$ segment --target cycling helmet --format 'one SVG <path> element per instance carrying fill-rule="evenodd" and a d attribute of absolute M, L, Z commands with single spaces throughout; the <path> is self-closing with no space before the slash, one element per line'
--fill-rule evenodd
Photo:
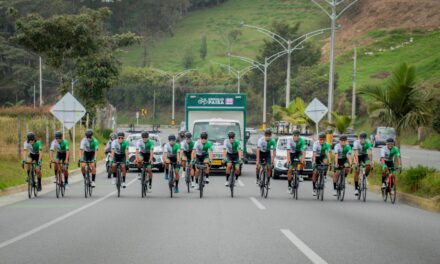
<path fill-rule="evenodd" d="M 347 140 L 347 136 L 345 135 L 341 135 L 340 137 L 340 141 L 346 141 Z"/>
<path fill-rule="evenodd" d="M 117 134 L 115 133 L 111 133 L 110 135 L 110 139 L 113 140 L 117 138 Z"/>
<path fill-rule="evenodd" d="M 55 132 L 55 139 L 62 139 L 63 135 L 64 134 L 60 131 L 56 131 L 58 132 Z"/>
<path fill-rule="evenodd" d="M 231 131 L 228 133 L 228 138 L 235 138 L 235 132 Z"/>
<path fill-rule="evenodd" d="M 388 138 L 386 141 L 387 144 L 391 144 L 389 143 L 393 144 L 395 143 L 395 142 L 393 138 Z"/>
<path fill-rule="evenodd" d="M 27 139 L 28 141 L 33 140 L 35 140 L 35 134 L 33 132 L 29 132 L 27 135 Z"/>
<path fill-rule="evenodd" d="M 191 139 L 192 138 L 192 134 L 190 132 L 186 132 L 185 135 L 186 139 Z"/>
<path fill-rule="evenodd" d="M 171 141 L 176 141 L 176 136 L 173 134 L 172 134 L 168 136 L 168 140 Z"/>
<path fill-rule="evenodd" d="M 269 128 L 265 130 L 264 135 L 267 136 L 268 135 L 269 136 L 273 135 L 272 134 L 271 128 L 270 130 Z"/>
<path fill-rule="evenodd" d="M 141 137 L 144 138 L 149 138 L 149 133 L 147 131 L 143 131 L 145 132 L 142 132 Z"/>
<path fill-rule="evenodd" d="M 367 134 L 365 132 L 361 132 L 359 136 L 360 139 L 367 139 Z"/>
<path fill-rule="evenodd" d="M 117 136 L 120 137 L 125 137 L 125 133 L 123 132 L 118 132 Z"/>
<path fill-rule="evenodd" d="M 91 138 L 93 135 L 93 131 L 91 129 L 87 129 L 89 130 L 86 130 L 85 135 L 87 138 Z"/>
<path fill-rule="evenodd" d="M 293 131 L 293 136 L 299 136 L 300 135 L 300 131 L 296 129 L 296 130 Z"/>
<path fill-rule="evenodd" d="M 186 131 L 185 130 L 181 130 L 179 133 L 179 135 L 181 138 L 185 137 Z"/>
<path fill-rule="evenodd" d="M 324 133 L 320 133 L 319 135 L 319 139 L 325 139 L 326 138 L 326 134 Z"/>
<path fill-rule="evenodd" d="M 206 132 L 202 132 L 200 136 L 201 139 L 207 139 L 208 137 L 208 133 Z"/>

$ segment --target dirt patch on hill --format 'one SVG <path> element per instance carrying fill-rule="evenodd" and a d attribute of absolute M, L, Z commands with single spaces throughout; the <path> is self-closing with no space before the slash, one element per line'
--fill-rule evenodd
<path fill-rule="evenodd" d="M 383 80 L 387 78 L 391 75 L 389 72 L 382 72 L 375 74 L 369 77 L 376 79 Z"/>
<path fill-rule="evenodd" d="M 387 30 L 399 28 L 408 29 L 431 30 L 440 27 L 440 0 L 360 0 L 356 5 L 337 21 L 342 27 L 337 33 L 337 50 L 340 52 L 349 48 L 351 49 L 353 41 L 362 35 L 373 30 L 380 29 L 385 29 Z M 324 55 L 328 54 L 328 43 L 323 49 Z M 361 44 L 366 44 L 374 39 L 364 39 Z"/>

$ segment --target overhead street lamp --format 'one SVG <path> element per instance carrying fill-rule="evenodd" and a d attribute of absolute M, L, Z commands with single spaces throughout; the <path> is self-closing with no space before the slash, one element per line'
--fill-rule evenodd
<path fill-rule="evenodd" d="M 267 70 L 270 65 L 279 58 L 285 55 L 288 51 L 281 51 L 269 57 L 266 57 L 264 63 L 261 63 L 252 59 L 246 57 L 233 55 L 231 54 L 227 54 L 231 57 L 239 59 L 248 63 L 255 67 L 257 69 L 261 71 L 264 75 L 263 106 L 263 121 L 262 125 L 263 129 L 266 129 L 267 125 L 266 119 L 267 97 Z"/>
<path fill-rule="evenodd" d="M 242 21 L 241 26 L 253 29 L 264 34 L 269 37 L 273 40 L 277 42 L 286 52 L 287 56 L 287 66 L 286 89 L 286 100 L 285 104 L 287 108 L 290 102 L 290 98 L 291 82 L 290 84 L 291 76 L 291 55 L 293 51 L 302 49 L 302 44 L 310 38 L 324 33 L 325 30 L 330 30 L 330 28 L 321 29 L 307 33 L 299 37 L 292 40 L 289 40 L 283 37 L 278 34 L 264 28 L 256 26 L 244 24 Z"/>
<path fill-rule="evenodd" d="M 172 118 L 171 125 L 175 125 L 175 82 L 182 77 L 190 72 L 196 70 L 194 69 L 189 69 L 178 73 L 174 73 L 174 74 L 163 71 L 159 69 L 152 68 L 152 70 L 153 70 L 161 74 L 162 75 L 170 77 L 172 81 Z"/>
<path fill-rule="evenodd" d="M 334 85 L 334 64 L 335 42 L 336 22 L 339 17 L 347 10 L 352 6 L 360 0 L 323 0 L 326 4 L 330 5 L 331 9 L 331 14 L 327 9 L 323 7 L 323 5 L 316 0 L 310 0 L 314 3 L 330 18 L 331 22 L 331 36 L 330 55 L 329 80 L 328 103 L 328 121 L 331 122 L 332 120 L 333 99 Z M 337 7 L 344 2 L 351 2 L 343 8 L 340 12 L 337 12 Z"/>
<path fill-rule="evenodd" d="M 244 68 L 240 70 L 237 70 L 232 67 L 231 67 L 228 65 L 211 61 L 211 63 L 215 64 L 221 67 L 229 70 L 229 74 L 230 74 L 234 75 L 237 79 L 237 93 L 240 93 L 240 87 L 241 78 L 246 74 L 252 70 L 256 68 L 256 66 L 249 66 Z"/>

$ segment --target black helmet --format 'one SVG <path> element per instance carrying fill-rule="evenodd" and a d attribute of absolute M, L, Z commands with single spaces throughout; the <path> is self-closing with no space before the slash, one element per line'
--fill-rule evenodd
<path fill-rule="evenodd" d="M 56 131 L 55 134 L 55 139 L 62 139 L 63 135 L 64 134 L 60 131 Z"/>
<path fill-rule="evenodd" d="M 228 138 L 235 138 L 235 132 L 231 131 L 228 133 Z"/>
<path fill-rule="evenodd" d="M 395 142 L 393 138 L 388 138 L 386 141 L 387 144 L 391 143 L 392 144 L 396 143 Z"/>
<path fill-rule="evenodd" d="M 28 141 L 33 140 L 35 140 L 35 134 L 33 132 L 29 132 L 27 135 L 27 139 Z"/>
<path fill-rule="evenodd" d="M 347 140 L 347 136 L 345 135 L 341 135 L 339 139 L 341 140 L 339 141 L 346 141 Z"/>
<path fill-rule="evenodd" d="M 186 132 L 185 135 L 186 139 L 191 139 L 192 138 L 192 134 L 190 132 Z"/>
<path fill-rule="evenodd" d="M 141 135 L 142 138 L 149 138 L 149 133 L 147 131 L 143 131 Z"/>
<path fill-rule="evenodd" d="M 265 130 L 264 135 L 267 136 L 267 135 L 270 136 L 272 135 L 272 132 L 270 128 L 269 128 Z"/>
<path fill-rule="evenodd" d="M 86 129 L 85 135 L 87 138 L 91 138 L 93 135 L 93 130 L 89 129 L 87 131 Z"/>
<path fill-rule="evenodd" d="M 172 134 L 168 136 L 168 140 L 171 141 L 176 141 L 176 136 L 173 134 Z"/>
<path fill-rule="evenodd" d="M 181 138 L 185 137 L 186 131 L 185 130 L 181 130 L 179 133 L 179 135 Z"/>
<path fill-rule="evenodd" d="M 367 133 L 363 132 L 361 132 L 359 136 L 360 139 L 367 139 Z"/>
<path fill-rule="evenodd" d="M 326 134 L 324 133 L 320 133 L 319 135 L 319 139 L 325 139 L 326 138 Z"/>
<path fill-rule="evenodd" d="M 125 137 L 125 133 L 123 132 L 118 132 L 117 136 L 120 137 Z"/>
<path fill-rule="evenodd" d="M 110 135 L 110 139 L 113 140 L 117 138 L 117 134 L 115 133 L 111 133 Z"/>
<path fill-rule="evenodd" d="M 293 136 L 299 136 L 300 135 L 300 131 L 296 129 L 293 131 Z"/>
<path fill-rule="evenodd" d="M 202 132 L 200 136 L 201 139 L 207 139 L 208 137 L 208 133 L 206 132 Z"/>

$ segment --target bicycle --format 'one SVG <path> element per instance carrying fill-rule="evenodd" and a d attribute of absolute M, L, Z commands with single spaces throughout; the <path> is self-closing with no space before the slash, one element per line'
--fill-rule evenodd
<path fill-rule="evenodd" d="M 63 196 L 64 198 L 65 190 L 65 186 L 62 180 L 63 176 L 62 178 L 61 174 L 65 175 L 64 174 L 64 169 L 66 168 L 66 164 L 64 162 L 60 163 L 60 162 L 53 161 L 50 163 L 50 167 L 52 170 L 52 164 L 57 164 L 59 165 L 57 170 L 55 174 L 55 182 L 56 192 L 56 196 L 58 199 L 61 193 L 62 198 Z"/>
<path fill-rule="evenodd" d="M 91 178 L 90 176 L 91 170 L 90 164 L 95 163 L 94 161 L 78 161 L 78 166 L 79 168 L 81 163 L 85 163 L 86 165 L 86 172 L 84 178 L 84 192 L 85 198 L 91 197 L 93 192 L 93 188 Z"/>
<path fill-rule="evenodd" d="M 125 164 L 125 162 L 114 162 L 115 165 L 116 163 L 116 185 L 115 183 L 117 190 L 117 196 L 120 197 L 121 187 L 122 185 L 121 164 Z"/>
<path fill-rule="evenodd" d="M 30 169 L 27 174 L 27 180 L 26 180 L 28 184 L 28 198 L 31 199 L 33 193 L 34 197 L 37 197 L 38 190 L 37 189 L 37 184 L 35 180 L 35 162 L 29 162 L 23 161 L 22 163 L 22 167 L 24 170 L 24 165 L 26 164 L 31 165 L 30 168 Z"/>
<path fill-rule="evenodd" d="M 141 188 L 142 198 L 146 197 L 148 192 L 149 184 L 150 180 L 148 176 L 147 178 L 147 166 L 151 163 L 144 161 L 141 173 Z"/>
<path fill-rule="evenodd" d="M 234 190 L 236 179 L 235 171 L 235 167 L 237 163 L 236 161 L 232 160 L 231 163 L 231 168 L 228 183 L 229 181 L 229 186 L 232 199 L 234 196 Z"/>
<path fill-rule="evenodd" d="M 325 181 L 326 175 L 325 175 L 328 168 L 328 165 L 320 164 L 318 166 L 317 164 L 318 177 L 316 186 L 317 194 L 317 199 L 323 201 L 324 197 Z"/>
<path fill-rule="evenodd" d="M 298 196 L 299 180 L 299 175 L 298 170 L 299 170 L 301 165 L 303 164 L 298 160 L 294 160 L 294 167 L 292 172 L 293 174 L 293 186 L 291 186 L 291 190 L 290 193 L 294 199 L 298 200 Z"/>
<path fill-rule="evenodd" d="M 108 179 L 110 179 L 112 175 L 111 160 L 111 153 L 108 153 L 106 156 L 106 170 Z"/>
<path fill-rule="evenodd" d="M 185 180 L 185 181 L 187 188 L 187 192 L 190 193 L 191 185 L 191 164 L 189 160 L 187 160 L 186 163 Z"/>
<path fill-rule="evenodd" d="M 338 166 L 337 169 L 338 170 L 340 171 L 339 176 L 336 183 L 337 193 L 337 199 L 342 202 L 344 200 L 345 194 L 345 176 L 346 178 L 345 171 L 346 167 L 344 165 L 342 166 Z"/>
<path fill-rule="evenodd" d="M 268 176 L 267 178 L 267 164 L 265 160 L 260 166 L 259 178 L 259 182 L 260 190 L 261 197 L 267 198 L 268 196 L 269 186 L 270 180 Z"/>
<path fill-rule="evenodd" d="M 397 168 L 393 167 L 392 168 L 388 168 L 388 174 L 386 177 L 385 181 L 386 187 L 384 188 L 382 188 L 382 195 L 384 202 L 386 202 L 389 195 L 391 203 L 394 204 L 396 200 L 396 174 L 395 176 Z"/>
<path fill-rule="evenodd" d="M 362 163 L 359 167 L 360 171 L 359 174 L 360 178 L 359 185 L 359 191 L 358 200 L 360 200 L 362 195 L 362 198 L 363 202 L 366 202 L 367 190 L 367 178 L 365 172 L 365 164 Z"/>
<path fill-rule="evenodd" d="M 199 170 L 198 180 L 199 184 L 199 188 L 200 198 L 204 197 L 203 196 L 203 191 L 205 183 L 205 168 L 206 168 L 205 164 L 196 164 L 196 166 Z"/>
<path fill-rule="evenodd" d="M 170 191 L 170 198 L 173 198 L 173 193 L 174 183 L 175 165 L 177 164 L 170 162 L 168 165 L 168 183 Z"/>

